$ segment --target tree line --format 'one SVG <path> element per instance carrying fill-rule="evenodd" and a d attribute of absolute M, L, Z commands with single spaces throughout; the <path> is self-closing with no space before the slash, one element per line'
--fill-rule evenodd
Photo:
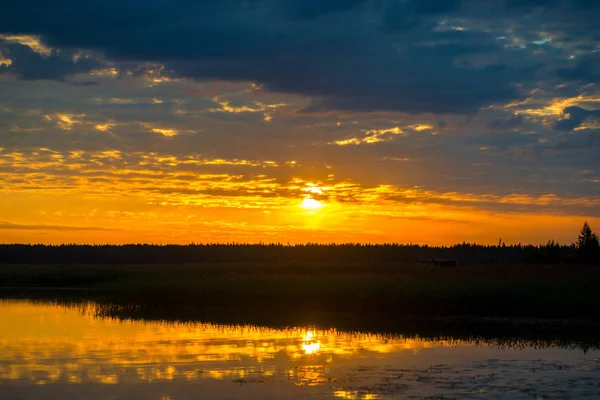
<path fill-rule="evenodd" d="M 123 245 L 80 245 L 74 244 L 52 245 L 8 244 L 0 245 L 0 263 L 9 264 L 162 264 L 207 263 L 377 263 L 411 262 L 432 259 L 457 259 L 464 263 L 518 262 L 531 263 L 595 263 L 600 265 L 600 247 L 598 237 L 586 222 L 580 232 L 576 242 L 568 245 L 562 245 L 552 240 L 544 245 L 506 245 L 500 240 L 499 245 L 483 245 L 465 242 L 450 246 L 433 246 L 413 244 L 309 244 L 286 245 L 280 243 L 262 244 L 205 244 L 171 245 L 131 244 Z"/>

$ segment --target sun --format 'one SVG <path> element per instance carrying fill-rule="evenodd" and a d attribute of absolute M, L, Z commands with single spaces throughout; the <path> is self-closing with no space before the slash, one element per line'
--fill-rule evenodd
<path fill-rule="evenodd" d="M 324 205 L 324 204 L 317 200 L 307 197 L 302 202 L 300 206 L 301 207 L 307 210 L 313 211 L 317 211 L 321 209 Z"/>

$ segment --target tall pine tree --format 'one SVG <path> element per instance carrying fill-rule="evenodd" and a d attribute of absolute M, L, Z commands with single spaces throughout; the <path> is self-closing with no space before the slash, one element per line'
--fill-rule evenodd
<path fill-rule="evenodd" d="M 579 253 L 581 258 L 586 261 L 590 261 L 594 259 L 599 256 L 600 250 L 600 245 L 598 236 L 592 231 L 590 227 L 586 220 L 583 226 L 578 237 L 577 246 Z"/>

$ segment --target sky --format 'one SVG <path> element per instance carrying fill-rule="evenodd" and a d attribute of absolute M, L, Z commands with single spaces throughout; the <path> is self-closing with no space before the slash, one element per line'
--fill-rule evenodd
<path fill-rule="evenodd" d="M 120 0 L 64 1 L 22 0 L 0 5 L 0 243 L 54 243 L 393 242 L 444 245 L 465 241 L 483 243 L 546 243 L 550 238 L 569 245 L 585 221 L 600 230 L 600 2 L 584 0 Z"/>

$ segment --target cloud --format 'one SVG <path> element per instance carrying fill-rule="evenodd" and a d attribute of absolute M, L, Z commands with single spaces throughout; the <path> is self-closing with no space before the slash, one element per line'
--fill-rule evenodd
<path fill-rule="evenodd" d="M 0 65 L 0 73 L 15 73 L 20 79 L 27 80 L 57 80 L 62 81 L 69 77 L 79 73 L 87 73 L 101 66 L 101 63 L 91 58 L 83 56 L 78 58 L 75 52 L 67 51 L 60 51 L 53 50 L 48 54 L 39 53 L 29 46 L 19 43 L 14 43 L 0 39 L 0 50 L 4 56 L 11 60 L 11 65 Z M 76 82 L 76 84 L 82 84 L 82 82 Z"/>
<path fill-rule="evenodd" d="M 506 130 L 513 130 L 520 126 L 523 122 L 523 116 L 521 114 L 513 115 L 507 118 L 493 120 L 489 125 L 491 129 L 499 131 Z"/>
<path fill-rule="evenodd" d="M 600 81 L 600 54 L 593 54 L 588 56 L 584 56 L 576 65 L 570 68 L 562 68 L 558 70 L 558 76 L 567 80 L 587 82 L 592 83 L 596 83 Z"/>
<path fill-rule="evenodd" d="M 326 1 L 292 1 L 286 3 L 288 16 L 293 19 L 311 19 L 320 17 L 326 15 L 349 11 L 358 5 L 367 1 L 368 0 L 330 0 Z"/>
<path fill-rule="evenodd" d="M 418 0 L 411 3 L 414 6 L 417 13 L 429 15 L 438 14 L 442 14 L 450 12 L 455 10 L 460 4 L 462 0 Z"/>
<path fill-rule="evenodd" d="M 64 231 L 110 231 L 119 230 L 119 229 L 99 227 L 72 226 L 60 225 L 33 224 L 22 224 L 0 221 L 0 230 L 41 230 Z"/>
<path fill-rule="evenodd" d="M 508 9 L 532 9 L 538 7 L 554 9 L 558 9 L 576 11 L 591 11 L 600 8 L 600 4 L 593 0 L 507 0 L 506 2 Z"/>
<path fill-rule="evenodd" d="M 555 129 L 560 130 L 570 131 L 576 128 L 581 126 L 586 120 L 593 119 L 600 119 L 600 110 L 586 110 L 580 107 L 572 106 L 574 107 L 568 107 L 563 110 L 562 118 L 554 124 Z"/>
<path fill-rule="evenodd" d="M 583 150 L 593 148 L 600 146 L 600 138 L 596 132 L 590 132 L 590 133 L 578 135 L 571 135 L 567 136 L 558 142 L 557 147 L 561 150 Z"/>
<path fill-rule="evenodd" d="M 83 49 L 99 52 L 114 61 L 154 62 L 164 64 L 173 76 L 204 80 L 252 81 L 264 85 L 265 90 L 297 94 L 317 99 L 305 112 L 320 112 L 324 110 L 366 111 L 399 111 L 409 113 L 474 113 L 483 106 L 519 99 L 520 95 L 514 84 L 530 80 L 530 76 L 508 65 L 498 69 L 483 65 L 457 63 L 457 57 L 469 54 L 485 58 L 492 52 L 503 55 L 507 50 L 482 30 L 455 35 L 443 34 L 436 30 L 440 17 L 460 11 L 460 1 L 433 1 L 391 2 L 392 8 L 373 0 L 317 2 L 307 0 L 288 2 L 269 0 L 242 1 L 238 0 L 188 2 L 159 0 L 149 4 L 134 0 L 81 3 L 70 1 L 62 5 L 70 10 L 67 15 L 53 4 L 31 0 L 6 4 L 0 17 L 0 26 L 7 31 L 41 35 L 44 43 L 62 52 L 45 59 L 32 59 L 33 54 L 21 55 L 29 58 L 13 70 L 25 79 L 62 79 L 70 73 L 86 71 L 93 67 L 91 59 L 67 64 L 68 52 Z M 470 43 L 476 35 L 480 42 Z"/>

